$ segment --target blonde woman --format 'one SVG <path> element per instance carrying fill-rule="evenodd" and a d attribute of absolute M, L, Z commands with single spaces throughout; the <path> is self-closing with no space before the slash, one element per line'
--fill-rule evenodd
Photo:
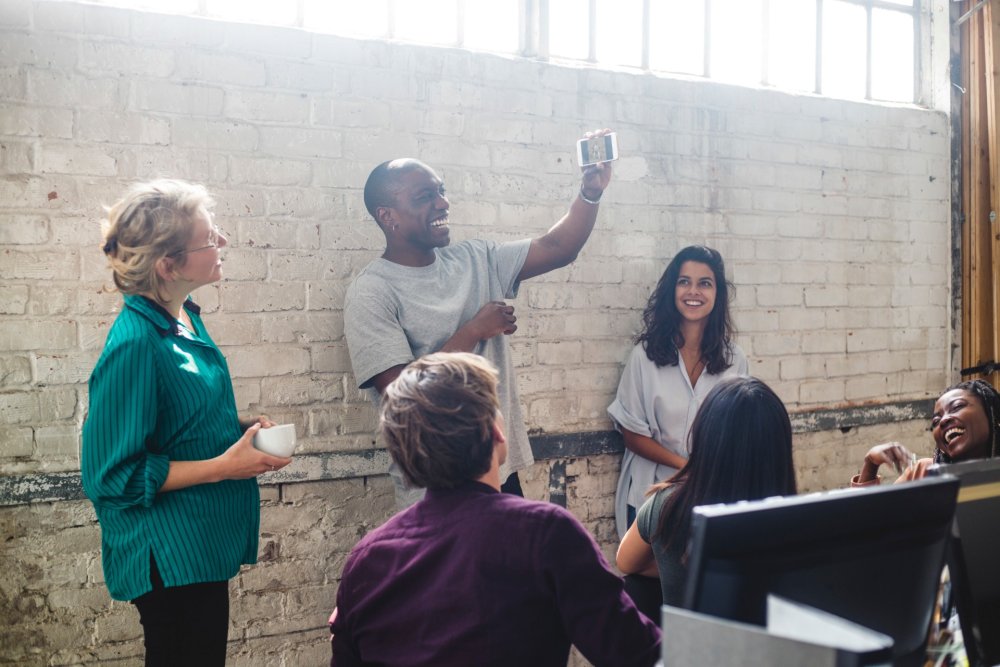
<path fill-rule="evenodd" d="M 259 429 L 273 425 L 264 417 L 243 421 L 238 418 L 227 362 L 204 328 L 197 306 L 187 295 L 222 278 L 221 252 L 228 240 L 215 225 L 210 211 L 213 201 L 202 186 L 164 179 L 137 185 L 109 210 L 103 249 L 124 302 L 89 381 L 89 411 L 83 428 L 82 471 L 84 490 L 92 502 L 101 526 L 103 573 L 112 598 L 131 601 L 136 606 L 144 631 L 147 665 L 225 665 L 229 610 L 228 582 L 243 565 L 256 562 L 259 526 L 259 495 L 255 476 L 287 465 L 291 461 L 254 450 L 251 439 Z"/>

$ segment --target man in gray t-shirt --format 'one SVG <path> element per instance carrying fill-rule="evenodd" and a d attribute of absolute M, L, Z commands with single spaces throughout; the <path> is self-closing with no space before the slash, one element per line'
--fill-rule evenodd
<path fill-rule="evenodd" d="M 503 300 L 516 297 L 520 281 L 572 263 L 589 236 L 596 220 L 599 200 L 611 177 L 610 162 L 586 167 L 580 191 L 565 214 L 552 228 L 537 238 L 508 243 L 475 240 L 449 246 L 448 208 L 443 182 L 430 167 L 415 159 L 403 158 L 381 163 L 369 176 L 364 193 L 366 207 L 386 237 L 386 251 L 362 270 L 347 292 L 345 304 L 345 335 L 358 388 L 371 389 L 374 401 L 410 360 L 435 351 L 465 351 L 480 354 L 494 362 L 500 373 L 499 399 L 507 427 L 509 455 L 501 475 L 504 490 L 521 494 L 516 472 L 531 465 L 534 461 L 518 397 L 507 336 L 517 331 L 514 308 Z M 394 466 L 390 471 L 396 485 L 397 504 L 404 507 L 421 498 L 422 490 L 408 490 Z"/>

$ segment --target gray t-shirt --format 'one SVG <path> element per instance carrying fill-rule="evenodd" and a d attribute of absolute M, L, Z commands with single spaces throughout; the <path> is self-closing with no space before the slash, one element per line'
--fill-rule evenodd
<path fill-rule="evenodd" d="M 424 267 L 409 267 L 378 258 L 365 267 L 348 289 L 345 301 L 345 332 L 354 373 L 359 388 L 370 388 L 372 378 L 383 371 L 436 351 L 489 301 L 515 298 L 519 285 L 517 277 L 527 257 L 531 239 L 507 243 L 480 240 L 466 241 L 435 250 L 436 262 Z M 518 396 L 508 337 L 499 335 L 480 343 L 474 351 L 493 362 L 499 370 L 499 403 L 505 419 L 509 451 L 507 460 L 500 472 L 502 482 L 510 473 L 529 467 L 534 461 Z M 371 387 L 371 398 L 378 404 L 378 393 Z"/>
<path fill-rule="evenodd" d="M 676 541 L 669 550 L 665 548 L 667 538 L 676 527 L 670 524 L 664 527 L 664 532 L 651 538 L 657 531 L 663 506 L 676 487 L 670 485 L 646 500 L 638 511 L 636 518 L 637 529 L 641 538 L 652 546 L 660 578 L 664 603 L 676 607 L 682 606 L 687 576 L 687 568 L 682 557 L 688 542 L 687 538 Z"/>

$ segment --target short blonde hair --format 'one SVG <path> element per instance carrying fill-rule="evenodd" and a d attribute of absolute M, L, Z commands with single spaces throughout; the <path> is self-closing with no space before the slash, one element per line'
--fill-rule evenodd
<path fill-rule="evenodd" d="M 203 186 L 178 180 L 162 179 L 137 184 L 131 187 L 123 198 L 108 209 L 108 218 L 103 224 L 104 243 L 103 251 L 108 258 L 115 285 L 123 294 L 149 294 L 161 298 L 161 283 L 156 271 L 156 262 L 161 258 L 182 252 L 189 242 L 193 232 L 192 221 L 199 207 L 209 208 L 215 203 Z M 181 255 L 178 260 L 182 265 L 185 259 Z"/>
<path fill-rule="evenodd" d="M 408 365 L 386 389 L 382 401 L 380 429 L 391 455 L 410 483 L 418 487 L 447 489 L 478 478 L 490 469 L 494 444 L 493 428 L 499 409 L 497 394 L 498 372 L 491 362 L 472 353 L 436 353 L 419 358 Z"/>

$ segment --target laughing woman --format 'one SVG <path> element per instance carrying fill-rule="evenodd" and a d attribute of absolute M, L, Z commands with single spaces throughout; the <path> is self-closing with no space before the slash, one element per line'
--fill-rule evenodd
<path fill-rule="evenodd" d="M 650 487 L 669 478 L 685 465 L 689 452 L 688 434 L 702 400 L 723 378 L 748 375 L 747 359 L 741 349 L 732 342 L 734 331 L 729 310 L 729 285 L 726 281 L 724 263 L 719 251 L 703 246 L 690 246 L 681 250 L 668 265 L 649 299 L 643 315 L 643 327 L 625 367 L 614 402 L 607 410 L 622 434 L 626 448 L 615 498 L 616 527 L 620 538 L 624 536 Z"/>
<path fill-rule="evenodd" d="M 918 459 L 901 444 L 896 442 L 877 445 L 866 454 L 861 472 L 852 479 L 852 486 L 866 486 L 880 483 L 879 468 L 883 465 L 890 465 L 902 472 L 895 482 L 902 482 L 923 478 L 928 468 L 935 463 L 949 463 L 997 457 L 1000 434 L 1000 393 L 985 380 L 973 380 L 956 384 L 946 390 L 936 401 L 931 422 L 931 432 L 936 446 L 934 457 Z"/>
<path fill-rule="evenodd" d="M 924 478 L 929 467 L 936 463 L 959 463 L 977 459 L 996 458 L 1000 453 L 1000 393 L 985 380 L 977 379 L 958 383 L 946 389 L 936 401 L 930 425 L 930 430 L 936 446 L 933 458 L 918 458 L 900 443 L 894 442 L 877 445 L 866 454 L 861 472 L 852 479 L 851 486 L 860 487 L 880 484 L 882 479 L 878 472 L 881 465 L 890 465 L 901 473 L 894 483 L 903 483 Z M 928 640 L 928 655 L 951 650 L 953 628 L 958 627 L 952 586 L 945 584 L 950 580 L 951 572 L 946 568 L 942 576 L 942 584 L 938 597 Z"/>
<path fill-rule="evenodd" d="M 272 425 L 266 418 L 239 420 L 227 363 L 207 332 L 189 292 L 221 279 L 221 252 L 228 240 L 212 222 L 210 198 L 202 186 L 164 179 L 135 186 L 109 212 L 103 249 L 124 302 L 89 381 L 89 408 L 82 435 L 82 480 L 101 525 L 103 573 L 112 599 L 131 601 L 138 610 L 146 647 L 145 665 L 225 665 L 229 610 L 228 582 L 243 565 L 256 562 L 259 524 L 259 495 L 255 476 L 288 465 L 290 459 L 271 456 L 252 448 L 254 433 Z"/>

